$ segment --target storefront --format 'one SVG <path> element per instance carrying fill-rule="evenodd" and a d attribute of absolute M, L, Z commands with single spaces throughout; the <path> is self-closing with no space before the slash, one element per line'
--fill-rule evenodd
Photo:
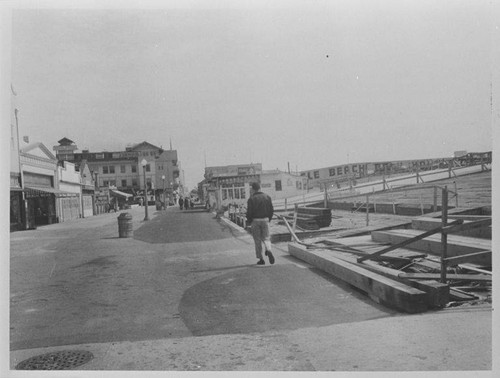
<path fill-rule="evenodd" d="M 39 226 L 62 222 L 67 220 L 80 218 L 80 199 L 78 194 L 66 192 L 50 187 L 40 187 L 28 186 L 24 189 L 27 202 L 27 214 L 28 228 L 35 228 Z M 60 204 L 58 213 L 57 200 Z"/>
<path fill-rule="evenodd" d="M 25 189 L 25 193 L 27 204 L 27 229 L 33 229 L 39 226 L 48 224 L 57 223 L 58 221 L 56 214 L 55 195 L 52 191 L 56 189 L 51 188 L 27 187 Z"/>
<path fill-rule="evenodd" d="M 22 195 L 22 189 L 18 188 L 11 188 L 10 193 L 10 231 L 22 230 L 24 227 L 22 206 L 23 202 Z"/>
<path fill-rule="evenodd" d="M 20 149 L 20 160 L 22 176 L 23 189 L 25 198 L 26 228 L 32 229 L 38 226 L 55 223 L 59 222 L 57 210 L 56 196 L 66 196 L 66 193 L 57 189 L 57 161 L 50 151 L 41 143 L 37 142 L 26 146 Z"/>

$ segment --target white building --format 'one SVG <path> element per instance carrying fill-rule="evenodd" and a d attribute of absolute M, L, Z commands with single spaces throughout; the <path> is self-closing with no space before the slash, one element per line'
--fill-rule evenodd
<path fill-rule="evenodd" d="M 230 205 L 245 207 L 250 195 L 250 187 L 253 182 L 259 182 L 261 185 L 261 190 L 270 196 L 272 200 L 276 200 L 294 196 L 300 195 L 307 191 L 307 177 L 292 174 L 277 170 L 273 170 L 263 171 L 260 163 L 256 164 L 250 164 L 210 167 L 205 168 L 205 180 L 202 186 L 204 188 L 204 198 L 208 203 L 210 207 L 219 209 L 224 208 Z"/>
<path fill-rule="evenodd" d="M 63 222 L 68 220 L 81 218 L 83 214 L 82 203 L 82 190 L 80 173 L 75 168 L 75 164 L 65 161 L 61 161 L 58 167 L 59 190 L 67 193 L 71 193 L 71 195 L 62 196 L 57 198 L 58 206 L 56 205 L 59 222 Z"/>

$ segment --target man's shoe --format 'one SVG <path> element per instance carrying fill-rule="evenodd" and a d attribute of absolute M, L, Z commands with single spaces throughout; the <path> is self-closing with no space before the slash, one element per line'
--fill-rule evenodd
<path fill-rule="evenodd" d="M 262 259 L 260 259 L 257 263 L 257 265 L 265 265 L 265 261 Z"/>
<path fill-rule="evenodd" d="M 270 264 L 274 264 L 275 260 L 273 255 L 271 251 L 265 251 L 265 255 L 268 256 Z"/>

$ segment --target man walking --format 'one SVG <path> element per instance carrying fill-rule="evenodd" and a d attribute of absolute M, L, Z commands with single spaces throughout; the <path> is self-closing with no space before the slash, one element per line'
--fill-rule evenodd
<path fill-rule="evenodd" d="M 247 202 L 247 209 L 246 216 L 248 225 L 251 225 L 251 229 L 254 240 L 256 256 L 258 260 L 257 265 L 266 265 L 262 255 L 262 242 L 265 246 L 265 255 L 268 256 L 270 264 L 274 264 L 274 257 L 271 251 L 271 247 L 269 227 L 269 223 L 273 215 L 273 211 L 274 211 L 271 198 L 266 194 L 260 191 L 260 184 L 256 182 L 251 184 L 251 195 Z"/>

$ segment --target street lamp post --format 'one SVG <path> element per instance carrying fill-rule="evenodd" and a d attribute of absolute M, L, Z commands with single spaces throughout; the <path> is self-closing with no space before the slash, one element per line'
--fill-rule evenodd
<path fill-rule="evenodd" d="M 143 168 L 144 184 L 144 188 L 145 208 L 145 216 L 144 221 L 148 221 L 149 220 L 148 213 L 148 205 L 147 190 L 146 173 L 146 169 L 147 163 L 146 159 L 142 159 L 141 164 Z"/>
<path fill-rule="evenodd" d="M 162 175 L 163 187 L 163 199 L 165 210 L 167 206 L 167 204 L 165 196 L 165 175 Z"/>

